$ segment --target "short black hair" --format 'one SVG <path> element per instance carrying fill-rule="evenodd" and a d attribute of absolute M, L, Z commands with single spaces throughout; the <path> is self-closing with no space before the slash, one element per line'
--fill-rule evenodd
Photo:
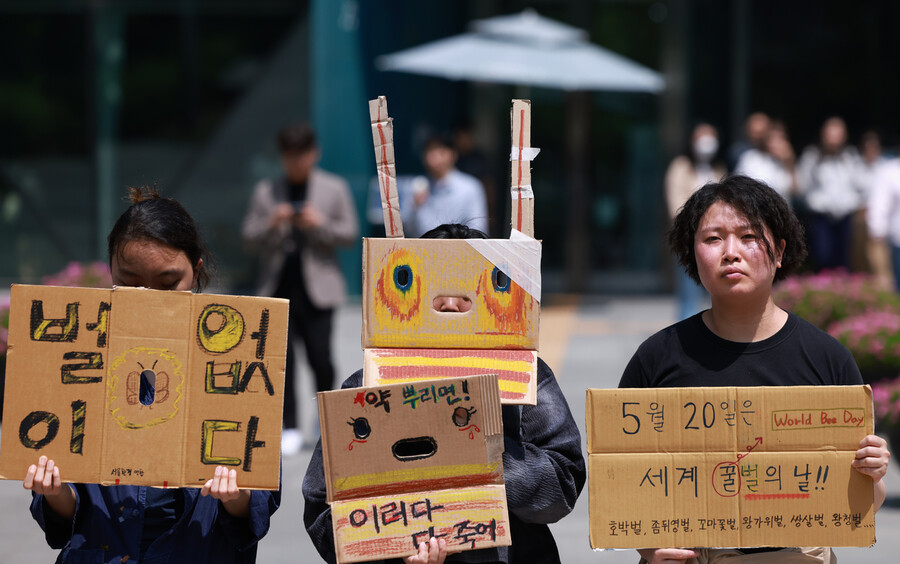
<path fill-rule="evenodd" d="M 487 235 L 481 231 L 463 224 L 442 224 L 424 233 L 420 238 L 425 239 L 488 239 Z"/>
<path fill-rule="evenodd" d="M 694 249 L 695 236 L 702 218 L 712 205 L 719 202 L 729 205 L 746 217 L 754 231 L 761 235 L 771 235 L 761 237 L 769 257 L 774 263 L 776 256 L 772 244 L 784 240 L 785 244 L 781 268 L 776 270 L 774 281 L 779 282 L 801 265 L 807 254 L 803 227 L 785 199 L 766 184 L 745 176 L 738 175 L 725 178 L 719 182 L 706 184 L 694 193 L 678 212 L 667 235 L 667 240 L 670 248 L 689 276 L 696 282 L 700 281 Z"/>
<path fill-rule="evenodd" d="M 107 237 L 109 261 L 111 265 L 113 255 L 122 251 L 126 244 L 133 241 L 155 241 L 184 252 L 194 268 L 202 258 L 203 263 L 198 272 L 197 292 L 210 282 L 212 265 L 210 256 L 193 219 L 183 206 L 174 199 L 160 196 L 154 186 L 141 186 L 128 188 L 131 205 L 118 219 Z"/>
<path fill-rule="evenodd" d="M 284 153 L 291 152 L 304 153 L 317 147 L 315 130 L 307 123 L 295 123 L 287 126 L 278 131 L 276 139 L 279 152 Z"/>
<path fill-rule="evenodd" d="M 437 148 L 443 148 L 455 151 L 456 148 L 452 138 L 448 133 L 439 133 L 431 136 L 427 139 L 423 145 L 423 153 L 426 153 L 432 149 Z"/>

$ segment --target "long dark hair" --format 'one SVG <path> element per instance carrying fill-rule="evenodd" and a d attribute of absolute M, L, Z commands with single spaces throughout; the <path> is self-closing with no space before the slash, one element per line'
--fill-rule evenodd
<path fill-rule="evenodd" d="M 174 199 L 161 197 L 155 187 L 141 186 L 128 188 L 128 195 L 131 205 L 118 219 L 107 237 L 109 261 L 131 241 L 155 241 L 184 252 L 189 260 L 193 268 L 197 269 L 202 258 L 203 262 L 197 273 L 197 291 L 201 291 L 203 287 L 210 282 L 212 265 L 209 253 L 196 227 L 194 220 L 181 204 Z"/>

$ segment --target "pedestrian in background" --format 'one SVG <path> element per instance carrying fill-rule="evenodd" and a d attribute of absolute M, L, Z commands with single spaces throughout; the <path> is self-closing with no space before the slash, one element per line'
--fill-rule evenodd
<path fill-rule="evenodd" d="M 732 143 L 728 150 L 727 157 L 727 165 L 729 171 L 734 171 L 740 159 L 747 150 L 754 149 L 763 150 L 770 123 L 770 119 L 768 115 L 762 112 L 755 112 L 746 117 L 744 128 L 744 137 Z"/>
<path fill-rule="evenodd" d="M 299 427 L 296 393 L 296 364 L 294 345 L 298 340 L 304 343 L 308 362 L 314 374 L 317 392 L 332 389 L 334 378 L 331 343 L 334 308 L 343 303 L 346 295 L 345 281 L 336 256 L 336 248 L 354 244 L 359 236 L 358 220 L 348 184 L 342 178 L 317 168 L 320 155 L 313 129 L 307 124 L 294 124 L 284 128 L 276 135 L 284 174 L 281 178 L 260 180 L 255 186 L 243 224 L 242 235 L 247 246 L 259 254 L 258 295 L 290 299 L 289 332 L 286 368 L 282 452 L 287 455 L 296 454 L 304 441 Z"/>
<path fill-rule="evenodd" d="M 874 179 L 868 201 L 867 224 L 870 237 L 869 256 L 875 273 L 884 287 L 895 287 L 900 292 L 900 157 L 885 162 L 879 167 Z"/>
<path fill-rule="evenodd" d="M 806 147 L 797 165 L 797 179 L 799 191 L 808 215 L 808 232 L 810 255 L 815 270 L 841 268 L 849 270 L 851 266 L 852 215 L 863 206 L 863 191 L 861 187 L 862 160 L 854 147 L 847 145 L 847 130 L 844 120 L 839 117 L 832 117 L 825 121 L 821 129 L 819 144 Z"/>
<path fill-rule="evenodd" d="M 853 220 L 852 267 L 855 272 L 871 272 L 876 276 L 885 288 L 892 288 L 893 284 L 890 263 L 889 252 L 883 240 L 879 241 L 870 239 L 867 216 L 872 193 L 881 171 L 888 160 L 883 156 L 881 138 L 877 131 L 870 129 L 861 134 L 859 148 L 862 161 L 859 178 L 862 203 L 860 208 L 855 214 Z"/>
<path fill-rule="evenodd" d="M 414 214 L 415 234 L 419 236 L 440 225 L 447 223 L 460 223 L 483 232 L 488 231 L 488 214 L 484 187 L 478 179 L 457 169 L 456 166 L 458 155 L 451 141 L 443 136 L 434 136 L 425 143 L 423 151 L 423 162 L 429 178 L 427 183 L 422 183 L 414 188 L 414 198 L 415 210 Z"/>
<path fill-rule="evenodd" d="M 681 207 L 696 190 L 707 183 L 719 180 L 726 174 L 725 166 L 716 160 L 719 148 L 718 134 L 716 128 L 707 123 L 699 123 L 694 127 L 690 140 L 690 145 L 685 153 L 673 159 L 667 170 L 665 178 L 665 191 L 670 221 L 674 218 Z M 703 306 L 705 291 L 681 269 L 676 267 L 676 292 L 678 304 L 677 319 L 684 319 L 700 311 Z"/>
<path fill-rule="evenodd" d="M 764 183 L 773 189 L 789 202 L 795 196 L 797 189 L 795 172 L 796 156 L 788 137 L 787 129 L 783 122 L 776 120 L 772 120 L 765 138 L 765 142 L 763 148 L 752 148 L 745 152 L 737 163 L 734 173 L 738 175 L 744 175 Z"/>

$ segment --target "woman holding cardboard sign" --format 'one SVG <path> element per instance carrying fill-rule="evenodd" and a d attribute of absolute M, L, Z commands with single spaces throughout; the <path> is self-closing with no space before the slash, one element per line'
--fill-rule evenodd
<path fill-rule="evenodd" d="M 34 492 L 31 513 L 45 532 L 50 547 L 62 549 L 57 562 L 163 561 L 168 562 L 255 563 L 257 542 L 268 532 L 270 515 L 280 506 L 280 492 L 246 490 L 238 488 L 236 472 L 220 465 L 201 489 L 162 489 L 140 486 L 103 486 L 96 484 L 63 484 L 59 467 L 43 456 L 27 470 L 24 487 Z M 139 286 L 160 290 L 200 290 L 209 280 L 207 253 L 190 215 L 178 202 L 138 188 L 130 190 L 131 206 L 119 218 L 108 237 L 108 245 L 113 283 L 120 286 Z"/>
<path fill-rule="evenodd" d="M 690 197 L 676 216 L 667 241 L 690 277 L 704 286 L 711 296 L 712 308 L 658 332 L 642 344 L 625 369 L 619 388 L 716 386 L 862 385 L 862 378 L 849 351 L 819 329 L 774 304 L 771 287 L 802 262 L 806 254 L 802 228 L 785 200 L 769 187 L 747 177 L 735 176 L 704 186 Z M 836 562 L 830 548 L 682 549 L 668 548 L 639 550 L 643 561 L 653 563 L 690 561 L 715 562 L 727 557 L 730 563 L 770 562 L 787 563 Z M 871 435 L 862 438 L 852 468 L 873 478 L 875 511 L 885 499 L 884 477 L 890 456 L 884 439 Z"/>

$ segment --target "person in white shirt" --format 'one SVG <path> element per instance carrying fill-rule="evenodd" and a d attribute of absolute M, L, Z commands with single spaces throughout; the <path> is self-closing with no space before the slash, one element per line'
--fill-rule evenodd
<path fill-rule="evenodd" d="M 808 227 L 810 256 L 816 270 L 839 268 L 849 269 L 851 262 L 852 215 L 864 204 L 860 182 L 862 161 L 856 149 L 847 145 L 847 130 L 844 120 L 838 117 L 827 119 L 821 129 L 820 145 L 805 148 L 797 166 L 797 179 L 799 191 L 809 212 L 809 223 Z"/>
<path fill-rule="evenodd" d="M 443 137 L 436 136 L 426 141 L 423 152 L 423 161 L 429 177 L 428 185 L 422 184 L 421 188 L 414 187 L 415 212 L 414 217 L 415 235 L 419 236 L 441 224 L 458 223 L 483 232 L 488 232 L 488 214 L 484 188 L 480 181 L 472 176 L 461 172 L 455 168 L 457 154 L 451 143 Z"/>
<path fill-rule="evenodd" d="M 872 246 L 887 245 L 889 252 L 889 258 L 885 257 L 880 261 L 872 261 L 877 274 L 881 274 L 885 285 L 890 284 L 890 279 L 885 280 L 883 270 L 893 274 L 893 284 L 900 289 L 900 223 L 900 158 L 885 162 L 878 170 L 870 192 L 868 202 L 867 224 Z M 885 268 L 879 270 L 878 266 L 883 264 Z M 886 268 L 889 263 L 891 270 Z"/>
<path fill-rule="evenodd" d="M 764 148 L 752 148 L 744 152 L 737 164 L 735 174 L 744 175 L 767 184 L 789 202 L 797 188 L 796 178 L 794 172 L 796 157 L 788 137 L 787 129 L 781 121 L 773 120 L 766 135 Z"/>

